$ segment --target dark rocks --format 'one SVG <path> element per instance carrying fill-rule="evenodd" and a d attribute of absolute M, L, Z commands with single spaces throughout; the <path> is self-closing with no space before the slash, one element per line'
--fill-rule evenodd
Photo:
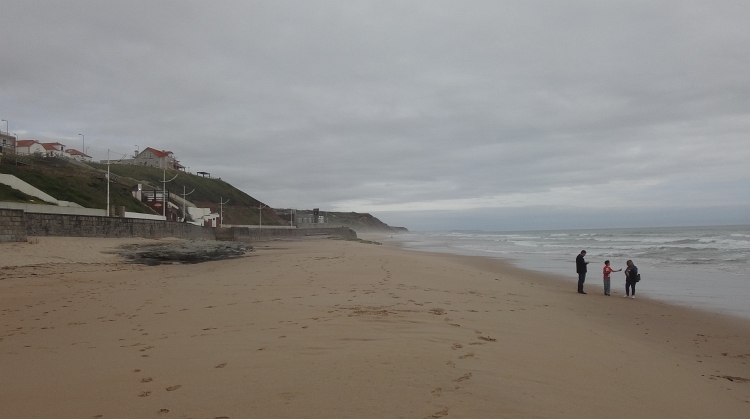
<path fill-rule="evenodd" d="M 240 242 L 229 242 L 203 240 L 199 241 L 189 241 L 159 244 L 133 244 L 125 245 L 115 252 L 134 263 L 153 265 L 158 265 L 162 263 L 195 263 L 236 258 L 244 256 L 246 251 L 252 251 L 252 247 Z"/>

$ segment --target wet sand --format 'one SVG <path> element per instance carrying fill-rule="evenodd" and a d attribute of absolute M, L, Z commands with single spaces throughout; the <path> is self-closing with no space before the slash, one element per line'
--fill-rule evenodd
<path fill-rule="evenodd" d="M 750 410 L 750 322 L 645 300 L 602 296 L 590 285 L 588 295 L 577 295 L 568 280 L 518 269 L 494 259 L 406 251 L 393 246 L 321 239 L 259 243 L 246 258 L 193 265 L 148 266 L 125 264 L 118 256 L 101 252 L 131 240 L 41 237 L 37 244 L 0 244 L 0 401 L 3 417 L 14 418 L 282 418 L 442 418 L 510 417 L 611 418 L 745 418 Z"/>

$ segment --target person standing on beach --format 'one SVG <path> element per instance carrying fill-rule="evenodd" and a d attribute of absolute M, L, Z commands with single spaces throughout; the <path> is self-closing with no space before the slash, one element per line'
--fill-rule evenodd
<path fill-rule="evenodd" d="M 610 272 L 617 272 L 622 271 L 622 269 L 614 270 L 610 267 L 610 261 L 606 259 L 605 264 L 603 271 L 604 293 L 605 296 L 610 296 Z"/>
<path fill-rule="evenodd" d="M 638 269 L 631 260 L 626 261 L 627 267 L 625 271 L 626 279 L 626 294 L 624 298 L 630 297 L 630 292 L 632 289 L 632 296 L 631 298 L 635 299 L 635 286 L 637 281 L 638 273 Z"/>
<path fill-rule="evenodd" d="M 576 258 L 576 270 L 578 274 L 579 278 L 578 283 L 578 294 L 587 294 L 583 291 L 583 287 L 585 280 L 587 269 L 586 265 L 590 262 L 585 262 L 584 258 L 587 252 L 583 249 L 580 254 Z"/>

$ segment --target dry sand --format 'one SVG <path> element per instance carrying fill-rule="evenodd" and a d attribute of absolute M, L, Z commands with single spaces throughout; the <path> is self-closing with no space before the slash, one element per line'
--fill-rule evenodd
<path fill-rule="evenodd" d="M 66 238 L 40 238 L 37 244 L 0 244 L 0 417 L 5 418 L 618 418 L 750 418 L 750 328 L 748 322 L 644 300 L 602 296 L 598 281 L 589 281 L 588 295 L 575 294 L 575 283 L 516 269 L 496 260 L 405 251 L 392 246 L 320 239 L 261 243 L 247 258 L 194 265 L 147 266 L 124 264 L 118 256 L 100 253 L 127 240 Z"/>

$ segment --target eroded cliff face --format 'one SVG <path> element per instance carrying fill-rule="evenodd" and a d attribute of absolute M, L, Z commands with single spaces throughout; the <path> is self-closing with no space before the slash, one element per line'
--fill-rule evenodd
<path fill-rule="evenodd" d="M 368 213 L 342 212 L 327 212 L 327 223 L 330 225 L 338 225 L 348 227 L 359 233 L 374 232 L 406 232 L 407 230 L 402 227 L 393 227 L 388 225 L 372 215 Z"/>

